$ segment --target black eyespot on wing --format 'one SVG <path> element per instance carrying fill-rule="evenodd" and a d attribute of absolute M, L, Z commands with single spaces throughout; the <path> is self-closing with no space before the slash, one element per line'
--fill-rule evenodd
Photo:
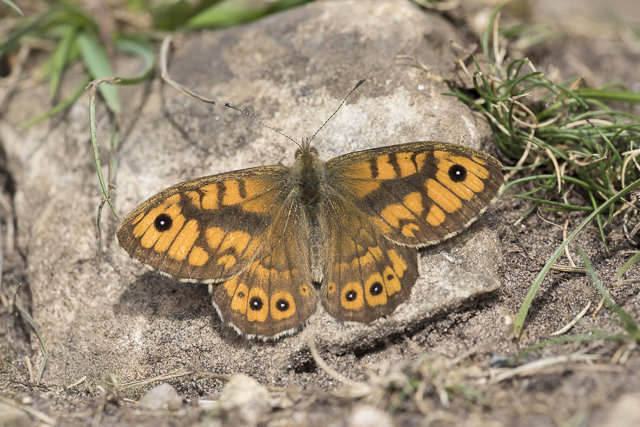
<path fill-rule="evenodd" d="M 357 297 L 357 292 L 354 290 L 349 290 L 345 295 L 345 299 L 350 302 L 355 300 Z"/>
<path fill-rule="evenodd" d="M 387 280 L 389 281 L 394 279 L 394 275 L 390 274 L 387 275 Z"/>
<path fill-rule="evenodd" d="M 369 290 L 371 294 L 371 295 L 375 296 L 380 295 L 383 291 L 383 287 L 381 283 L 379 282 L 374 282 L 371 286 Z"/>
<path fill-rule="evenodd" d="M 243 299 L 245 295 L 244 292 L 240 291 L 242 292 L 240 292 L 237 294 L 238 298 L 242 299 L 242 297 Z"/>
<path fill-rule="evenodd" d="M 467 172 L 466 168 L 460 165 L 454 164 L 449 169 L 448 174 L 450 179 L 455 183 L 457 183 L 465 181 L 467 177 Z"/>
<path fill-rule="evenodd" d="M 249 306 L 252 310 L 257 311 L 261 310 L 264 304 L 262 299 L 259 297 L 255 296 L 250 299 Z"/>
<path fill-rule="evenodd" d="M 290 307 L 290 303 L 287 300 L 283 299 L 279 299 L 276 303 L 275 305 L 278 310 L 282 312 L 286 312 L 289 308 Z"/>
<path fill-rule="evenodd" d="M 162 213 L 155 218 L 154 222 L 154 226 L 158 232 L 164 232 L 172 228 L 173 222 L 172 218 L 169 215 Z"/>

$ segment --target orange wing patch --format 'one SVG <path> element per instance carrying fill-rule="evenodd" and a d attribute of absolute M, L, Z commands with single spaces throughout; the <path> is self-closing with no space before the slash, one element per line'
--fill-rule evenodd
<path fill-rule="evenodd" d="M 266 212 L 269 206 L 259 201 L 250 201 L 254 197 L 263 193 L 269 189 L 269 180 L 252 178 L 240 178 L 231 180 L 222 181 L 200 187 L 199 191 L 203 193 L 200 201 L 200 196 L 195 190 L 187 193 L 196 207 L 199 203 L 203 208 L 211 210 L 218 209 L 224 206 L 232 206 L 249 200 L 243 209 L 252 212 Z"/>
<path fill-rule="evenodd" d="M 371 179 L 382 180 L 402 178 L 418 173 L 422 170 L 426 162 L 427 156 L 425 152 L 402 152 L 385 154 L 372 158 L 367 161 L 358 162 L 346 167 L 341 171 L 347 176 L 351 178 L 362 179 Z"/>
<path fill-rule="evenodd" d="M 221 228 L 215 227 L 209 227 L 205 232 L 207 243 L 210 249 L 217 250 L 225 235 L 225 232 Z"/>
<path fill-rule="evenodd" d="M 433 179 L 428 179 L 426 185 L 428 195 L 432 200 L 448 213 L 452 213 L 458 210 L 462 207 L 462 203 L 460 199 L 450 191 L 437 181 Z"/>
<path fill-rule="evenodd" d="M 168 255 L 172 258 L 178 261 L 182 261 L 187 257 L 200 233 L 198 227 L 198 220 L 190 220 L 180 232 L 173 242 L 169 250 Z"/>
<path fill-rule="evenodd" d="M 437 226 L 443 223 L 446 218 L 446 214 L 436 205 L 432 205 L 426 218 L 427 223 L 433 226 Z"/>
<path fill-rule="evenodd" d="M 202 247 L 194 246 L 194 247 L 189 255 L 189 264 L 193 266 L 197 266 L 199 267 L 203 265 L 208 261 L 209 257 Z"/>

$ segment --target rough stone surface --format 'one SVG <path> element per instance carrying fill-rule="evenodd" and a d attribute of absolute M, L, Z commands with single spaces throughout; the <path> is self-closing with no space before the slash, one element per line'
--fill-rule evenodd
<path fill-rule="evenodd" d="M 224 418 L 232 424 L 253 426 L 258 424 L 259 420 L 266 414 L 271 412 L 272 408 L 270 402 L 271 397 L 266 387 L 259 384 L 256 380 L 249 376 L 242 374 L 236 374 L 232 376 L 220 395 L 219 403 L 222 410 Z"/>
<path fill-rule="evenodd" d="M 366 427 L 370 426 L 385 427 L 393 427 L 393 423 L 390 416 L 386 413 L 375 407 L 367 405 L 362 405 L 354 408 L 347 421 L 348 427 Z"/>
<path fill-rule="evenodd" d="M 187 367 L 224 373 L 246 372 L 264 382 L 282 384 L 284 374 L 310 361 L 306 339 L 313 333 L 322 352 L 341 353 L 371 347 L 392 337 L 417 330 L 430 320 L 499 287 L 500 254 L 495 234 L 481 222 L 449 242 L 420 252 L 422 274 L 409 301 L 393 315 L 369 325 L 342 325 L 319 309 L 312 323 L 301 333 L 274 343 L 247 341 L 221 323 L 211 305 L 206 286 L 182 284 L 162 277 L 132 263 L 116 245 L 113 237 L 118 223 L 105 209 L 103 213 L 102 263 L 98 261 L 95 219 L 101 196 L 94 169 L 89 136 L 88 99 L 75 104 L 63 120 L 51 121 L 19 133 L 14 127 L 46 110 L 37 100 L 46 98 L 47 84 L 15 94 L 12 107 L 0 125 L 0 131 L 18 187 L 15 199 L 20 251 L 26 254 L 34 317 L 48 343 L 49 360 L 43 381 L 68 385 L 84 375 L 99 377 L 109 373 L 129 382 Z M 440 17 L 423 12 L 404 1 L 313 3 L 248 25 L 176 41 L 169 68 L 173 78 L 201 95 L 240 106 L 270 125 L 298 139 L 311 136 L 331 114 L 361 76 L 369 79 L 313 140 L 323 160 L 357 150 L 417 140 L 438 140 L 478 147 L 489 131 L 483 120 L 455 98 L 441 95 L 449 89 L 438 79 L 453 63 L 448 41 L 459 39 L 452 25 Z M 121 216 L 158 191 L 189 178 L 259 165 L 292 164 L 296 145 L 234 110 L 195 102 L 157 80 L 141 89 L 121 89 L 124 107 L 115 206 Z M 103 160 L 107 160 L 108 116 L 103 108 L 98 110 Z M 430 74 L 398 55 L 416 56 L 429 67 Z M 135 74 L 138 63 L 128 60 L 119 74 Z M 65 90 L 72 91 L 76 82 L 68 82 Z M 39 363 L 34 339 L 34 364 Z"/>
<path fill-rule="evenodd" d="M 177 392 L 174 387 L 169 384 L 165 383 L 155 387 L 142 397 L 139 403 L 140 407 L 151 410 L 176 410 L 182 405 L 183 401 L 182 397 Z"/>
<path fill-rule="evenodd" d="M 604 427 L 635 427 L 640 425 L 640 393 L 629 393 L 621 396 L 610 410 L 607 418 Z"/>
<path fill-rule="evenodd" d="M 242 374 L 236 374 L 232 376 L 220 395 L 220 404 L 223 410 L 231 410 L 238 407 L 253 401 L 261 400 L 266 401 L 270 400 L 270 395 L 268 391 L 265 387 L 258 384 L 256 380 L 249 376 Z"/>
<path fill-rule="evenodd" d="M 10 405 L 0 402 L 0 427 L 27 427 L 33 425 L 29 417 L 26 412 L 20 409 Z"/>

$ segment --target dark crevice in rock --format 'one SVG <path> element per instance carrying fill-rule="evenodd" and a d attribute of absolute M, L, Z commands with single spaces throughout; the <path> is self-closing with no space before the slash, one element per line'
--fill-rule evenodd
<path fill-rule="evenodd" d="M 13 202 L 17 188 L 17 184 L 9 168 L 9 161 L 2 141 L 0 141 L 0 193 L 8 204 L 9 212 L 4 203 L 0 204 L 0 260 L 2 264 L 0 282 L 0 291 L 3 295 L 3 300 L 12 305 L 17 292 L 26 311 L 31 312 L 32 302 L 32 293 L 26 276 L 27 256 L 16 247 L 18 224 Z M 4 359 L 10 371 L 14 369 L 20 369 L 24 367 L 23 357 L 32 355 L 30 333 L 32 329 L 18 313 L 17 309 L 12 306 L 5 307 L 0 304 L 0 358 Z M 8 251 L 8 231 L 11 227 L 13 231 L 12 251 Z M 13 378 L 26 378 L 21 374 L 26 373 L 26 369 L 17 376 L 14 371 Z M 12 362 L 15 358 L 18 363 Z"/>

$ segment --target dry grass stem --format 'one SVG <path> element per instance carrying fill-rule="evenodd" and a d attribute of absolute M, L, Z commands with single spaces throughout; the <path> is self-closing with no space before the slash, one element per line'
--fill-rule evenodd
<path fill-rule="evenodd" d="M 317 365 L 325 371 L 330 376 L 346 385 L 351 387 L 358 388 L 366 385 L 366 384 L 354 381 L 344 376 L 336 371 L 327 364 L 320 356 L 317 350 L 315 343 L 315 339 L 313 335 L 309 333 L 308 338 L 308 344 L 310 352 L 313 358 Z"/>
<path fill-rule="evenodd" d="M 603 297 L 602 296 L 598 304 L 598 305 L 594 311 L 594 313 L 592 314 L 592 318 L 594 322 L 596 317 L 596 316 L 602 308 L 604 304 L 605 298 Z"/>
<path fill-rule="evenodd" d="M 625 183 L 626 169 L 629 163 L 632 161 L 636 162 L 636 161 L 635 159 L 640 153 L 640 149 L 629 151 L 622 153 L 623 156 L 627 156 L 624 161 L 621 173 L 622 180 L 621 181 L 622 188 L 626 187 L 625 186 Z M 636 167 L 640 170 L 640 168 L 637 163 L 636 163 Z"/>
<path fill-rule="evenodd" d="M 612 286 L 613 287 L 615 288 L 628 285 L 640 283 L 640 279 L 626 279 L 628 280 L 623 280 L 613 283 Z"/>
<path fill-rule="evenodd" d="M 558 183 L 558 192 L 560 195 L 562 188 L 562 174 L 560 170 L 557 160 L 553 154 L 550 149 L 545 147 L 545 151 L 552 162 L 554 166 L 554 168 L 556 172 Z"/>
<path fill-rule="evenodd" d="M 161 78 L 173 88 L 186 95 L 197 100 L 210 104 L 217 105 L 217 102 L 213 99 L 203 97 L 190 90 L 172 79 L 168 71 L 168 53 L 173 37 L 168 35 L 163 41 L 161 49 Z"/>
<path fill-rule="evenodd" d="M 565 248 L 565 254 L 567 257 L 572 267 L 576 267 L 576 265 L 573 260 L 570 253 L 568 244 Z M 569 220 L 566 220 L 563 229 L 563 242 L 567 240 Z M 583 268 L 583 269 L 586 273 L 586 269 Z"/>
<path fill-rule="evenodd" d="M 585 308 L 571 321 L 569 323 L 559 330 L 549 335 L 553 336 L 557 336 L 563 334 L 569 330 L 583 317 L 591 306 L 591 301 L 589 301 Z"/>
<path fill-rule="evenodd" d="M 106 381 L 108 385 L 117 391 L 125 390 L 130 388 L 139 387 L 155 382 L 160 381 L 165 381 L 169 379 L 177 378 L 193 374 L 197 372 L 197 371 L 188 370 L 190 371 L 177 370 L 177 371 L 143 380 L 129 383 L 121 384 L 118 383 L 117 378 L 112 378 Z"/>
<path fill-rule="evenodd" d="M 512 369 L 504 369 L 497 370 L 498 373 L 489 382 L 493 384 L 516 377 L 520 377 L 538 375 L 544 370 L 566 364 L 580 362 L 590 362 L 598 360 L 603 360 L 603 356 L 597 355 L 574 354 L 567 356 L 563 355 L 537 360 Z"/>
<path fill-rule="evenodd" d="M 31 325 L 35 332 L 38 338 L 41 352 L 42 354 L 42 360 L 35 379 L 35 383 L 39 385 L 45 368 L 48 357 L 48 353 L 46 347 L 43 337 L 38 326 L 31 316 L 22 305 L 21 299 L 18 293 L 19 287 L 14 296 L 13 305 L 19 312 L 25 321 Z"/>
<path fill-rule="evenodd" d="M 29 375 L 29 381 L 33 383 L 35 382 L 36 378 L 36 376 L 33 371 L 31 361 L 29 356 L 25 355 L 24 359 L 27 366 L 27 368 Z"/>

